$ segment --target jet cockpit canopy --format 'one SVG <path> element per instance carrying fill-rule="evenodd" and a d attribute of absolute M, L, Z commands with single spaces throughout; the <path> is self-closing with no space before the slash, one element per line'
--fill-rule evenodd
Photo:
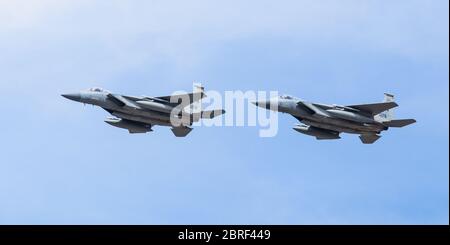
<path fill-rule="evenodd" d="M 109 91 L 102 89 L 104 88 L 96 87 L 92 87 L 94 88 L 90 88 L 89 91 L 92 92 L 107 92 Z"/>

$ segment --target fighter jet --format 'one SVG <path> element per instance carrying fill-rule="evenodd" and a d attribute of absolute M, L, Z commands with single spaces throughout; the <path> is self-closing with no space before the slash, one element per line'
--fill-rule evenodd
<path fill-rule="evenodd" d="M 385 93 L 384 101 L 380 103 L 353 105 L 344 106 L 340 105 L 328 105 L 308 102 L 291 96 L 282 96 L 270 99 L 266 101 L 257 101 L 252 103 L 260 107 L 271 110 L 290 114 L 299 120 L 302 124 L 296 125 L 293 129 L 300 133 L 315 137 L 319 140 L 327 140 L 340 139 L 340 133 L 358 134 L 363 144 L 372 144 L 380 138 L 380 133 L 392 127 L 400 128 L 415 123 L 415 119 L 405 119 L 395 120 L 393 108 L 399 106 L 394 101 L 394 96 L 390 94 Z"/>
<path fill-rule="evenodd" d="M 198 107 L 201 100 L 206 97 L 203 87 L 196 86 L 193 93 L 158 97 L 136 96 L 129 96 L 116 94 L 100 88 L 93 88 L 77 93 L 61 95 L 68 99 L 86 104 L 91 104 L 102 108 L 115 117 L 109 117 L 104 121 L 113 126 L 126 129 L 132 134 L 139 133 L 145 133 L 153 131 L 152 127 L 156 125 L 172 127 L 172 131 L 176 137 L 186 137 L 192 130 L 191 125 L 201 119 L 211 119 L 217 116 L 224 114 L 224 110 L 199 111 Z"/>

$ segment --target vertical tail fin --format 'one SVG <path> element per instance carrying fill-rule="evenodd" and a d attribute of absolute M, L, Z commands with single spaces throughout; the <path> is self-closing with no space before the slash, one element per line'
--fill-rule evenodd
<path fill-rule="evenodd" d="M 394 109 L 390 109 L 390 110 L 385 111 L 375 116 L 375 117 L 377 120 L 378 121 L 389 121 L 394 120 L 395 116 L 394 113 Z M 384 98 L 383 102 L 394 102 L 394 95 L 386 93 L 384 93 Z"/>
<path fill-rule="evenodd" d="M 384 93 L 384 98 L 383 102 L 394 102 L 394 95 L 386 93 Z"/>
<path fill-rule="evenodd" d="M 200 93 L 200 94 L 204 93 L 205 88 L 200 84 L 202 83 L 194 83 L 194 93 Z"/>
<path fill-rule="evenodd" d="M 207 96 L 205 94 L 204 92 L 205 88 L 199 83 L 194 83 L 193 86 L 193 92 L 191 98 L 191 104 L 187 105 L 184 109 L 184 112 L 191 114 L 193 118 L 192 120 L 195 122 L 199 121 L 201 117 L 202 106 L 201 99 Z"/>
<path fill-rule="evenodd" d="M 190 108 L 191 112 L 195 113 L 196 112 L 201 112 L 201 99 L 204 97 L 206 97 L 204 93 L 204 89 L 206 89 L 200 84 L 202 83 L 194 83 L 193 86 L 193 100 L 191 104 L 190 103 Z"/>

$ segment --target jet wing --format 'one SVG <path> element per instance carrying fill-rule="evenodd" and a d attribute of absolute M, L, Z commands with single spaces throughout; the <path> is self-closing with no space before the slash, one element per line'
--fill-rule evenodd
<path fill-rule="evenodd" d="M 299 106 L 303 106 L 305 108 L 312 114 L 316 114 L 323 117 L 327 117 L 329 116 L 327 112 L 318 106 L 312 103 L 302 101 L 297 103 Z"/>
<path fill-rule="evenodd" d="M 127 99 L 120 95 L 116 94 L 111 94 L 111 93 L 106 96 L 112 101 L 119 106 L 124 107 L 132 108 L 135 109 L 139 109 L 139 107 L 137 106 L 131 101 Z"/>
<path fill-rule="evenodd" d="M 191 104 L 195 102 L 199 101 L 206 97 L 206 94 L 202 92 L 194 92 L 196 93 L 183 94 L 179 94 L 168 96 L 154 97 L 157 99 L 165 101 L 169 103 L 178 105 L 182 103 L 185 103 L 186 105 Z"/>
<path fill-rule="evenodd" d="M 348 107 L 356 109 L 367 113 L 371 115 L 376 115 L 387 110 L 394 108 L 398 106 L 398 104 L 394 102 L 381 102 L 383 103 L 366 104 L 356 105 L 351 105 L 346 107 Z"/>
<path fill-rule="evenodd" d="M 157 99 L 165 101 L 172 104 L 179 105 L 182 103 L 188 105 L 199 101 L 206 97 L 206 95 L 204 92 L 204 87 L 199 86 L 195 85 L 193 93 L 183 94 L 176 94 L 168 96 L 154 97 Z"/>

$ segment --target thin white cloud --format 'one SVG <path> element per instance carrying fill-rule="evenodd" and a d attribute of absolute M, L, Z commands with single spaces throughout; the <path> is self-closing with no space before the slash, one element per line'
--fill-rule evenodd
<path fill-rule="evenodd" d="M 0 0 L 0 34 L 2 29 L 12 31 L 23 28 L 29 31 L 70 38 L 74 36 L 94 38 L 112 46 L 123 45 L 144 35 L 153 34 L 162 42 L 166 44 L 162 49 L 175 53 L 180 51 L 176 47 L 188 48 L 182 44 L 195 48 L 198 43 L 262 36 L 281 36 L 318 42 L 347 41 L 356 45 L 371 45 L 375 49 L 385 49 L 391 52 L 400 52 L 412 56 L 431 52 L 436 53 L 433 40 L 440 38 L 448 41 L 448 33 L 439 28 L 449 24 L 435 25 L 441 18 L 439 8 L 446 6 L 445 1 L 441 4 L 431 4 L 426 1 L 396 1 L 387 3 L 376 1 L 344 1 L 330 0 L 314 1 L 310 0 L 298 1 L 211 1 L 202 0 L 192 1 L 127 1 L 41 0 L 17 1 Z"/>
<path fill-rule="evenodd" d="M 47 18 L 50 15 L 55 15 L 73 8 L 77 6 L 81 6 L 88 1 L 82 0 L 0 0 L 0 30 L 4 30 L 27 29 L 34 28 L 42 24 L 46 24 Z"/>
<path fill-rule="evenodd" d="M 370 50 L 374 53 L 384 53 L 404 56 L 410 59 L 448 58 L 448 23 L 442 23 L 443 15 L 448 18 L 448 11 L 442 10 L 449 3 L 436 1 L 432 3 L 425 1 L 395 1 L 389 2 L 340 0 L 268 1 L 210 1 L 204 0 L 174 1 L 66 0 L 0 0 L 0 50 L 3 55 L 0 59 L 0 63 L 5 69 L 14 70 L 13 64 L 40 73 L 48 71 L 48 64 L 42 65 L 42 59 L 49 58 L 54 70 L 71 72 L 75 67 L 87 73 L 95 71 L 103 73 L 105 78 L 113 72 L 165 60 L 182 71 L 190 70 L 206 63 L 214 47 L 242 40 L 277 38 L 311 46 L 315 44 L 344 46 L 359 50 Z M 20 88 L 17 83 L 9 86 Z M 0 81 L 2 87 L 8 86 Z M 91 62 L 86 64 L 88 57 Z"/>

